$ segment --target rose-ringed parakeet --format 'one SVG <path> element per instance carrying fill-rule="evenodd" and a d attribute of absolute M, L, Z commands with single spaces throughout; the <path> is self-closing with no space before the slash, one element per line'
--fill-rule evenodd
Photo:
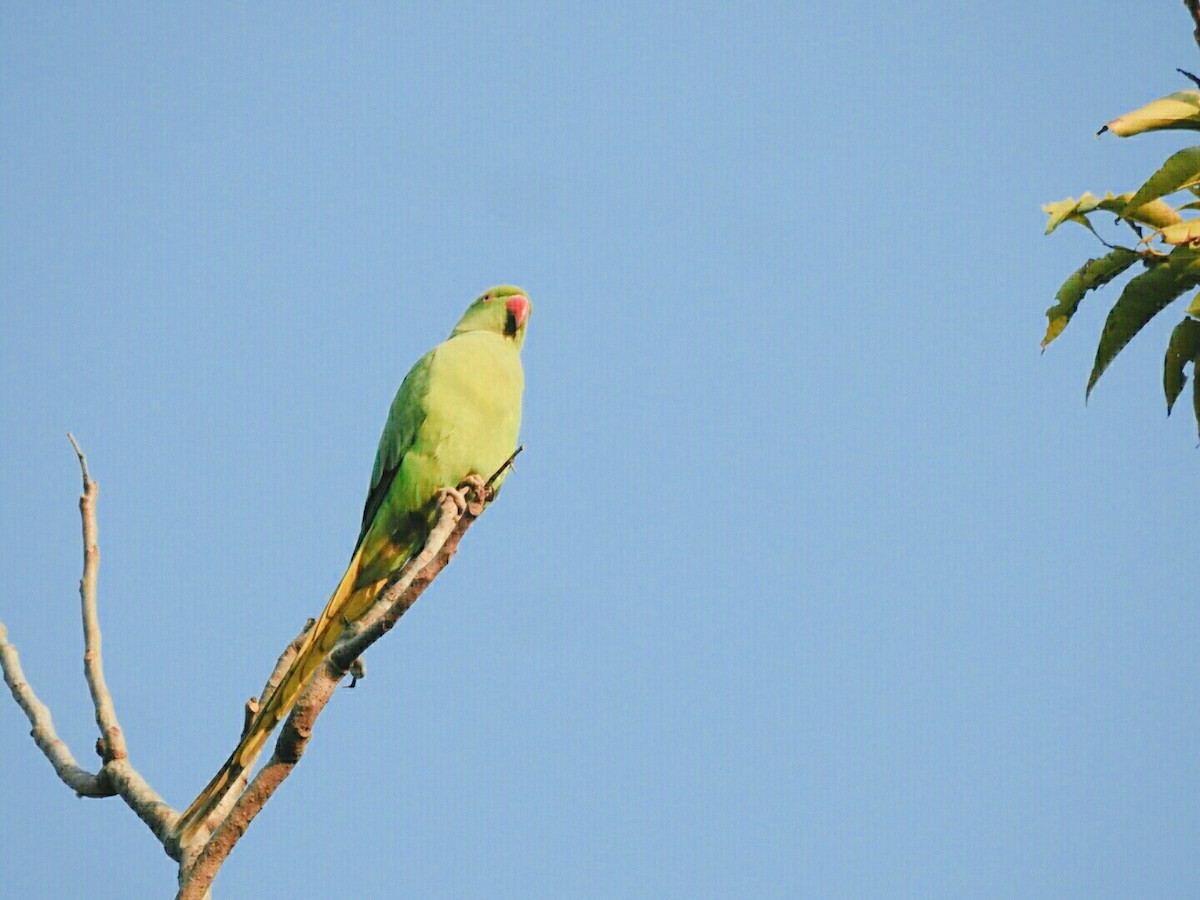
<path fill-rule="evenodd" d="M 424 355 L 411 369 L 396 392 L 377 451 L 358 541 L 345 574 L 277 687 L 264 701 L 230 758 L 180 818 L 177 831 L 185 841 L 201 826 L 239 776 L 258 754 L 274 727 L 288 715 L 311 677 L 349 623 L 366 613 L 385 580 L 423 546 L 435 516 L 439 495 L 474 474 L 486 480 L 501 467 L 515 450 L 521 414 L 523 373 L 519 355 L 532 305 L 522 290 L 512 286 L 499 286 L 486 291 L 467 309 L 447 340 Z"/>

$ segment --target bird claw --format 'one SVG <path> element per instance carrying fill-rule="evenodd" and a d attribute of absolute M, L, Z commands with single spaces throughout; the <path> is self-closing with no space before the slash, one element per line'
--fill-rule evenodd
<path fill-rule="evenodd" d="M 468 507 L 467 492 L 465 488 L 458 488 L 442 487 L 438 491 L 436 496 L 439 506 L 447 499 L 453 500 L 456 509 L 456 515 L 462 516 Z"/>
<path fill-rule="evenodd" d="M 464 479 L 460 486 L 464 493 L 469 493 L 470 498 L 465 509 L 473 516 L 477 517 L 482 514 L 485 504 L 490 492 L 488 487 L 482 476 L 473 473 Z"/>
<path fill-rule="evenodd" d="M 468 475 L 456 488 L 443 487 L 439 490 L 437 496 L 439 504 L 450 498 L 454 503 L 459 517 L 468 512 L 473 516 L 479 516 L 482 512 L 489 492 L 486 484 L 482 477 L 476 474 Z"/>

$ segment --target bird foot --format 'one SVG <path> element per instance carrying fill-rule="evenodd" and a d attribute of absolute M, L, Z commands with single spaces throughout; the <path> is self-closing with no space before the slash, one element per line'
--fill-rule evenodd
<path fill-rule="evenodd" d="M 454 488 L 444 487 L 439 489 L 435 495 L 439 506 L 447 499 L 451 499 L 455 504 L 457 515 L 462 516 L 468 507 L 467 490 L 464 488 Z"/>
<path fill-rule="evenodd" d="M 473 474 L 466 477 L 460 485 L 461 489 L 470 496 L 466 509 L 474 517 L 481 515 L 490 492 L 488 487 L 483 477 L 477 474 Z"/>
<path fill-rule="evenodd" d="M 477 516 L 482 513 L 488 491 L 486 484 L 480 475 L 468 475 L 456 488 L 443 487 L 438 491 L 437 496 L 439 504 L 448 498 L 454 502 L 459 516 L 469 512 L 473 516 Z"/>

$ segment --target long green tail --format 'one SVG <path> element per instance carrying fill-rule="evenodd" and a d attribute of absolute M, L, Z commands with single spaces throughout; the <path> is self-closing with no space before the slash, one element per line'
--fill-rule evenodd
<path fill-rule="evenodd" d="M 385 579 L 354 587 L 359 573 L 362 550 L 361 546 L 352 559 L 341 581 L 314 625 L 307 633 L 298 653 L 274 691 L 263 703 L 231 756 L 181 816 L 175 829 L 184 842 L 188 841 L 217 806 L 241 773 L 252 764 L 272 731 L 291 711 L 313 674 L 333 647 L 349 622 L 353 622 L 366 612 Z"/>

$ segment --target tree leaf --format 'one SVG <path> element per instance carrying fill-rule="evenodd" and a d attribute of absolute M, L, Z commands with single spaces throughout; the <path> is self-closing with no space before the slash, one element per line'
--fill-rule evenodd
<path fill-rule="evenodd" d="M 1086 192 L 1077 200 L 1071 196 L 1064 200 L 1043 205 L 1042 210 L 1051 216 L 1044 234 L 1049 234 L 1065 221 L 1070 220 L 1080 221 L 1089 227 L 1086 218 L 1083 214 L 1096 208 L 1099 202 L 1091 192 Z"/>
<path fill-rule="evenodd" d="M 1056 294 L 1056 304 L 1048 309 L 1046 314 L 1049 321 L 1046 333 L 1041 345 L 1043 350 L 1063 331 L 1087 292 L 1106 284 L 1130 267 L 1143 254 L 1118 246 L 1103 257 L 1089 260 L 1067 279 Z"/>
<path fill-rule="evenodd" d="M 1189 363 L 1193 364 L 1193 376 L 1195 372 L 1195 365 L 1200 354 L 1200 321 L 1188 316 L 1177 324 L 1171 335 L 1165 355 L 1163 381 L 1166 398 L 1168 415 L 1187 382 L 1187 378 L 1183 371 L 1185 364 Z"/>
<path fill-rule="evenodd" d="M 1132 191 L 1115 197 L 1110 193 L 1097 204 L 1097 208 L 1117 214 L 1120 218 L 1148 225 L 1157 229 L 1162 229 L 1168 226 L 1179 223 L 1182 219 L 1177 210 L 1164 200 L 1157 199 L 1136 207 L 1129 207 L 1129 201 L 1135 196 Z"/>
<path fill-rule="evenodd" d="M 1156 229 L 1160 229 L 1182 221 L 1174 207 L 1159 198 L 1131 208 L 1129 202 L 1134 196 L 1133 191 L 1117 195 L 1107 192 L 1103 199 L 1098 199 L 1090 192 L 1086 192 L 1077 200 L 1072 197 L 1057 202 L 1045 204 L 1041 207 L 1050 217 L 1044 234 L 1049 234 L 1065 221 L 1074 221 L 1095 232 L 1086 216 L 1097 209 L 1113 213 L 1120 218 L 1148 225 Z"/>
<path fill-rule="evenodd" d="M 1136 276 L 1127 283 L 1119 299 L 1110 311 L 1103 329 L 1085 394 L 1088 398 L 1094 386 L 1114 358 L 1145 325 L 1184 291 L 1200 285 L 1200 253 L 1190 247 L 1178 247 L 1161 263 Z"/>
<path fill-rule="evenodd" d="M 1185 313 L 1195 317 L 1200 318 L 1200 292 L 1193 297 L 1193 298 L 1189 306 L 1185 309 Z"/>
<path fill-rule="evenodd" d="M 1159 99 L 1115 119 L 1102 128 L 1099 132 L 1110 131 L 1122 137 L 1151 131 L 1177 129 L 1200 130 L 1200 92 L 1192 90 L 1183 90 Z"/>
<path fill-rule="evenodd" d="M 1193 407 L 1194 415 L 1196 419 L 1198 428 L 1198 434 L 1200 434 L 1200 378 L 1195 377 L 1196 375 L 1197 364 L 1193 364 Z"/>
<path fill-rule="evenodd" d="M 1152 201 L 1164 196 L 1200 183 L 1200 147 L 1182 149 L 1169 157 L 1163 164 L 1134 194 L 1127 204 L 1130 208 L 1137 209 Z"/>
<path fill-rule="evenodd" d="M 1200 240 L 1200 218 L 1177 222 L 1176 223 L 1160 229 L 1159 233 L 1164 241 L 1169 244 L 1176 245 L 1188 244 Z"/>

